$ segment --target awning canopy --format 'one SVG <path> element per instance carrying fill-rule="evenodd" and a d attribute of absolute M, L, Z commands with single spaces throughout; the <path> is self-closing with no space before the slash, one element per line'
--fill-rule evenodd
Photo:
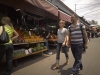
<path fill-rule="evenodd" d="M 68 22 L 71 22 L 71 17 L 63 12 L 62 11 L 58 11 L 59 13 L 59 19 L 61 19 Z"/>
<path fill-rule="evenodd" d="M 49 3 L 45 0 L 24 0 L 27 2 L 37 7 L 47 11 L 48 12 L 52 13 L 53 15 L 58 16 L 58 11 L 57 7 L 56 7 Z"/>
<path fill-rule="evenodd" d="M 58 9 L 56 7 L 44 0 L 0 0 L 0 3 L 8 5 L 16 8 L 17 9 L 18 8 L 23 10 L 26 11 L 36 14 L 43 16 L 47 16 L 48 15 L 47 11 L 48 12 L 54 15 L 54 16 L 58 16 Z"/>

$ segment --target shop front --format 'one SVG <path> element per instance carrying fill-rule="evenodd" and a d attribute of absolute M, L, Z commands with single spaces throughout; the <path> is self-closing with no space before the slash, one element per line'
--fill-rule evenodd
<path fill-rule="evenodd" d="M 3 16 L 7 16 L 11 18 L 13 25 L 15 29 L 19 34 L 19 36 L 16 40 L 12 41 L 14 42 L 14 50 L 15 48 L 13 55 L 13 60 L 17 60 L 17 59 L 32 55 L 35 54 L 40 53 L 44 54 L 42 53 L 47 50 L 47 47 L 44 45 L 45 41 L 42 37 L 39 37 L 39 33 L 41 32 L 41 27 L 45 27 L 48 31 L 51 31 L 51 34 L 56 35 L 56 34 L 58 27 L 58 22 L 60 19 L 64 20 L 69 23 L 71 22 L 70 17 L 70 16 L 60 11 L 58 11 L 58 8 L 44 0 L 1 0 L 0 3 L 0 8 L 1 12 L 0 12 Z M 54 38 L 55 40 L 53 41 L 57 41 L 56 36 L 53 36 L 56 38 Z M 4 59 L 5 61 L 5 56 Z"/>
<path fill-rule="evenodd" d="M 14 61 L 20 58 L 21 58 L 35 54 L 40 53 L 44 54 L 42 53 L 47 50 L 47 47 L 44 45 L 45 41 L 42 37 L 39 37 L 39 32 L 41 31 L 41 27 L 46 27 L 48 29 L 49 24 L 56 25 L 57 21 L 59 20 L 57 10 L 57 8 L 52 6 L 51 4 L 47 3 L 45 2 L 47 1 L 37 2 L 38 3 L 37 7 L 34 3 L 35 2 L 31 2 L 28 0 L 19 0 L 21 1 L 17 0 L 1 0 L 0 3 L 0 11 L 1 9 L 0 15 L 5 16 L 6 16 L 10 17 L 12 22 L 15 29 L 19 34 L 19 37 L 17 39 L 12 42 L 14 42 L 13 46 L 14 44 L 14 50 L 15 48 L 13 55 L 13 59 Z M 40 3 L 46 3 L 44 4 L 48 6 L 44 6 L 43 4 Z M 5 57 L 7 56 L 4 56 L 3 61 L 5 61 Z M 40 0 L 35 0 L 38 1 L 42 1 Z"/>

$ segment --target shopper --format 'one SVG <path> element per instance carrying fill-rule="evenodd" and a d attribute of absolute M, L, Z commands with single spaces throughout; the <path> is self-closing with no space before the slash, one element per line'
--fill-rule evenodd
<path fill-rule="evenodd" d="M 97 29 L 96 27 L 95 34 L 95 38 L 98 38 L 97 33 Z"/>
<path fill-rule="evenodd" d="M 72 70 L 70 75 L 75 75 L 79 72 L 78 71 L 83 69 L 82 60 L 81 62 L 82 58 L 83 44 L 83 39 L 84 37 L 85 44 L 84 45 L 86 49 L 87 47 L 87 35 L 86 31 L 85 26 L 79 23 L 77 20 L 78 20 L 78 17 L 76 15 L 72 15 L 71 17 L 72 25 L 70 25 L 68 29 L 69 31 L 69 36 L 71 48 L 72 53 L 75 60 Z M 81 25 L 82 25 L 82 32 L 81 29 Z M 83 31 L 83 36 L 82 34 Z"/>
<path fill-rule="evenodd" d="M 95 31 L 93 29 L 91 32 L 91 36 L 93 39 L 95 35 Z"/>
<path fill-rule="evenodd" d="M 89 36 L 88 37 L 90 42 L 91 34 L 91 27 L 89 27 Z"/>
<path fill-rule="evenodd" d="M 59 67 L 60 53 L 61 48 L 62 48 L 62 52 L 65 53 L 66 60 L 66 64 L 68 64 L 68 58 L 69 60 L 68 51 L 68 47 L 66 46 L 66 42 L 68 42 L 69 38 L 68 40 L 68 31 L 65 27 L 64 29 L 65 21 L 61 20 L 59 22 L 59 27 L 60 27 L 57 32 L 57 38 L 58 36 L 57 43 L 57 49 L 56 53 L 57 51 L 56 56 L 56 64 L 53 68 L 53 70 L 60 68 Z M 65 38 L 66 36 L 67 38 Z"/>
<path fill-rule="evenodd" d="M 18 37 L 18 34 L 14 29 L 11 23 L 11 21 L 9 17 L 2 17 L 2 21 L 1 21 L 4 26 L 5 31 L 8 33 L 9 38 L 9 42 L 4 44 L 1 44 L 0 47 L 0 63 L 2 59 L 5 54 L 6 54 L 6 59 L 7 63 L 5 75 L 10 75 L 11 74 L 13 65 L 12 64 L 12 58 L 13 50 L 14 50 L 12 41 Z M 0 36 L 3 30 L 3 26 L 0 26 Z M 14 33 L 14 37 L 13 35 Z"/>
<path fill-rule="evenodd" d="M 47 53 L 48 54 L 52 54 L 52 52 L 50 52 L 49 47 L 48 38 L 49 40 L 50 32 L 49 32 L 44 28 L 46 27 L 42 27 L 42 30 L 40 34 L 46 41 L 46 47 L 48 48 Z"/>

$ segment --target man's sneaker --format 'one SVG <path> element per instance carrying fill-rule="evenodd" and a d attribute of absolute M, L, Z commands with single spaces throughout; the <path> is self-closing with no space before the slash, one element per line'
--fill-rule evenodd
<path fill-rule="evenodd" d="M 54 54 L 52 52 L 48 52 L 49 56 L 50 55 Z"/>

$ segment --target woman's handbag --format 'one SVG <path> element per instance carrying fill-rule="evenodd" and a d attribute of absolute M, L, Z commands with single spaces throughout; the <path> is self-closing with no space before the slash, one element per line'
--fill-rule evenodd
<path fill-rule="evenodd" d="M 1 35 L 0 36 L 0 44 L 4 44 L 9 42 L 9 38 L 8 34 L 5 30 L 4 26 L 3 25 L 3 30 Z"/>

